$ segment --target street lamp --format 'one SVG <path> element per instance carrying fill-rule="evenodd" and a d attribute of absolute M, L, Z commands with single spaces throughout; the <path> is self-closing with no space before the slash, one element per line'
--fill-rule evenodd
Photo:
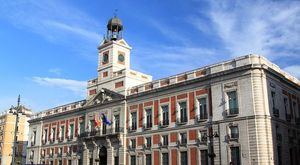
<path fill-rule="evenodd" d="M 12 159 L 12 163 L 10 164 L 15 165 L 15 158 L 16 154 L 15 156 L 16 149 L 15 151 L 16 146 L 18 127 L 19 120 L 19 116 L 20 114 L 22 115 L 20 103 L 20 96 L 19 94 L 18 99 L 17 107 L 13 107 L 13 106 L 10 108 L 9 113 L 13 113 L 11 114 L 16 115 L 16 119 L 15 126 L 14 135 L 13 148 Z"/>
<path fill-rule="evenodd" d="M 214 165 L 214 158 L 216 157 L 216 153 L 215 155 L 213 146 L 214 138 L 218 138 L 219 137 L 218 132 L 214 132 L 213 134 L 212 124 L 213 125 L 212 121 L 212 117 L 209 117 L 209 121 L 208 121 L 206 126 L 208 127 L 208 136 L 207 136 L 209 140 L 208 143 L 208 151 L 209 163 L 210 165 Z"/>

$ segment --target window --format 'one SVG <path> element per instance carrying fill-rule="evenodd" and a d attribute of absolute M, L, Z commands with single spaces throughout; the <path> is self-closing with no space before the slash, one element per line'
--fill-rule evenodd
<path fill-rule="evenodd" d="M 184 102 L 180 102 L 179 105 L 180 115 L 179 122 L 183 123 L 181 122 L 187 122 L 187 103 L 185 100 Z"/>
<path fill-rule="evenodd" d="M 180 140 L 181 144 L 186 144 L 187 142 L 187 134 L 185 133 L 180 133 L 180 137 L 181 141 Z"/>
<path fill-rule="evenodd" d="M 108 76 L 108 71 L 106 71 L 102 73 L 102 77 L 104 78 Z"/>
<path fill-rule="evenodd" d="M 152 126 L 152 109 L 150 108 L 151 109 L 146 109 L 146 128 L 151 128 Z"/>
<path fill-rule="evenodd" d="M 295 101 L 293 101 L 292 105 L 293 103 L 293 111 L 295 112 L 295 116 L 298 117 L 299 117 L 299 114 L 297 112 L 297 105 Z"/>
<path fill-rule="evenodd" d="M 132 112 L 131 115 L 131 128 L 132 130 L 136 130 L 137 128 L 137 113 L 136 112 Z"/>
<path fill-rule="evenodd" d="M 89 123 L 89 127 L 88 128 L 90 133 L 93 129 L 94 131 L 95 124 L 94 126 L 95 122 L 94 124 L 95 121 L 94 120 L 90 120 Z"/>
<path fill-rule="evenodd" d="M 231 126 L 229 127 L 230 129 L 230 138 L 234 139 L 238 139 L 239 135 L 238 126 Z"/>
<path fill-rule="evenodd" d="M 287 113 L 288 107 L 288 99 L 286 98 L 284 98 L 284 108 L 286 113 Z"/>
<path fill-rule="evenodd" d="M 230 91 L 232 92 L 227 92 L 228 99 L 229 105 L 229 115 L 239 114 L 238 113 L 238 107 L 237 92 L 235 91 Z"/>
<path fill-rule="evenodd" d="M 200 120 L 205 119 L 207 119 L 207 99 L 205 98 L 201 98 L 198 100 L 199 104 L 199 118 Z"/>
<path fill-rule="evenodd" d="M 71 155 L 72 153 L 72 146 L 69 146 L 68 149 L 68 154 Z"/>
<path fill-rule="evenodd" d="M 60 155 L 62 155 L 62 151 L 63 149 L 62 148 L 58 148 L 58 155 L 62 156 Z"/>
<path fill-rule="evenodd" d="M 89 164 L 92 165 L 93 165 L 93 158 L 90 158 L 89 160 Z M 69 165 L 69 164 L 68 163 L 68 165 Z"/>
<path fill-rule="evenodd" d="M 273 114 L 275 117 L 279 117 L 279 109 L 277 109 L 275 105 L 276 101 L 276 93 L 273 91 L 271 91 L 271 95 L 272 103 Z"/>
<path fill-rule="evenodd" d="M 50 153 L 51 156 L 55 155 L 54 154 L 54 148 L 51 148 Z"/>
<path fill-rule="evenodd" d="M 136 155 L 135 157 L 134 155 L 130 157 L 130 161 L 131 165 L 136 165 Z"/>
<path fill-rule="evenodd" d="M 43 148 L 41 155 L 41 157 L 45 157 L 46 150 L 44 149 Z"/>
<path fill-rule="evenodd" d="M 60 138 L 63 142 L 64 138 L 65 132 L 65 127 L 63 126 L 61 126 L 61 128 L 60 132 L 61 130 L 60 134 Z"/>
<path fill-rule="evenodd" d="M 180 153 L 181 163 L 181 165 L 188 165 L 188 162 L 187 153 L 188 152 L 184 151 Z"/>
<path fill-rule="evenodd" d="M 281 146 L 277 146 L 277 153 L 278 161 L 278 165 L 282 165 L 282 159 L 281 156 L 282 158 L 281 154 L 282 150 L 281 152 Z"/>
<path fill-rule="evenodd" d="M 146 146 L 147 148 L 151 148 L 151 144 L 152 146 L 151 141 L 151 137 L 146 137 Z"/>
<path fill-rule="evenodd" d="M 34 151 L 32 150 L 30 155 L 30 159 L 33 159 L 34 157 Z"/>
<path fill-rule="evenodd" d="M 208 151 L 206 150 L 201 150 L 200 152 L 201 160 L 201 164 L 206 164 L 207 165 L 208 163 Z"/>
<path fill-rule="evenodd" d="M 136 139 L 131 139 L 131 146 L 134 150 L 136 147 Z"/>
<path fill-rule="evenodd" d="M 276 93 L 273 91 L 271 91 L 272 107 L 275 108 L 275 102 L 276 98 L 274 97 L 276 97 Z"/>
<path fill-rule="evenodd" d="M 48 139 L 47 140 L 48 136 L 48 130 L 46 128 L 44 131 L 44 139 L 46 143 Z"/>
<path fill-rule="evenodd" d="M 119 158 L 120 157 L 116 156 L 114 158 L 114 163 L 115 165 L 119 165 Z"/>
<path fill-rule="evenodd" d="M 152 163 L 151 154 L 146 154 L 146 165 L 152 165 Z"/>
<path fill-rule="evenodd" d="M 168 135 L 163 135 L 162 138 L 162 145 L 164 146 L 168 146 Z"/>
<path fill-rule="evenodd" d="M 199 131 L 200 137 L 199 136 L 200 140 L 199 138 L 200 142 L 205 143 L 207 142 L 207 130 L 201 130 Z"/>
<path fill-rule="evenodd" d="M 78 159 L 78 163 L 79 165 L 83 165 L 82 159 Z"/>
<path fill-rule="evenodd" d="M 240 151 L 239 147 L 230 147 L 231 153 L 231 163 L 233 163 L 235 165 L 240 165 L 241 164 L 240 161 Z"/>
<path fill-rule="evenodd" d="M 70 124 L 70 139 L 73 139 L 74 131 L 74 124 Z"/>
<path fill-rule="evenodd" d="M 163 105 L 165 106 L 161 106 L 162 112 L 162 125 L 169 125 L 169 106 L 167 105 Z"/>
<path fill-rule="evenodd" d="M 81 122 L 80 125 L 79 129 L 80 127 L 80 134 L 83 134 L 85 131 L 85 123 L 83 122 Z"/>
<path fill-rule="evenodd" d="M 31 144 L 32 142 L 32 146 L 35 145 L 36 139 L 36 131 L 33 131 L 32 139 Z"/>
<path fill-rule="evenodd" d="M 120 120 L 119 122 L 120 118 L 119 120 L 119 115 L 115 115 L 114 117 L 115 121 L 114 125 L 115 123 L 115 132 L 120 132 Z"/>
<path fill-rule="evenodd" d="M 103 123 L 102 126 L 102 134 L 106 134 L 106 124 Z"/>
<path fill-rule="evenodd" d="M 291 112 L 288 107 L 289 106 L 288 99 L 286 98 L 284 98 L 284 106 L 286 115 L 286 119 L 287 121 L 291 121 Z"/>
<path fill-rule="evenodd" d="M 124 86 L 124 82 L 122 81 L 115 83 L 115 88 L 123 87 Z"/>
<path fill-rule="evenodd" d="M 293 165 L 295 164 L 293 162 L 295 161 L 293 160 L 294 158 L 293 154 L 294 156 L 293 152 L 293 148 L 289 148 L 289 156 L 290 164 Z"/>
<path fill-rule="evenodd" d="M 55 141 L 56 128 L 52 128 L 51 136 L 52 135 L 51 137 L 52 141 Z"/>
<path fill-rule="evenodd" d="M 162 165 L 169 165 L 169 157 L 168 153 L 162 153 Z"/>

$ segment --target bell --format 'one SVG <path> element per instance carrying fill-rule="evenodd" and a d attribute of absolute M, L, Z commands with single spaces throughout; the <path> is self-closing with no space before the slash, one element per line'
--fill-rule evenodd
<path fill-rule="evenodd" d="M 115 34 L 113 34 L 111 39 L 114 40 L 118 39 L 117 38 L 117 35 Z"/>

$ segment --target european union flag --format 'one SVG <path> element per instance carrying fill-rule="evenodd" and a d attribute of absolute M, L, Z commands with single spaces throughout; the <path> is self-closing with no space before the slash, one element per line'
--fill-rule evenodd
<path fill-rule="evenodd" d="M 102 115 L 102 119 L 103 123 L 105 123 L 107 125 L 111 125 L 111 123 L 103 113 Z"/>

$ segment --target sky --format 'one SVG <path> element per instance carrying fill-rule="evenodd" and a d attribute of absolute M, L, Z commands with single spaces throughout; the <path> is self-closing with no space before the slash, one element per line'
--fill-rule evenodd
<path fill-rule="evenodd" d="M 278 0 L 247 1 L 227 0 L 138 0 L 114 0 L 106 1 L 92 0 L 88 1 L 80 0 L 45 0 L 41 1 L 33 0 L 0 0 L 0 112 L 8 109 L 12 105 L 16 105 L 18 95 L 21 94 L 21 103 L 36 112 L 64 104 L 85 99 L 87 80 L 97 77 L 97 49 L 106 31 L 107 21 L 114 16 L 115 11 L 124 24 L 123 38 L 133 47 L 131 54 L 131 65 L 132 69 L 152 75 L 154 79 L 158 79 L 193 69 L 216 63 L 236 57 L 254 53 L 264 56 L 284 70 L 300 79 L 300 1 Z"/>

